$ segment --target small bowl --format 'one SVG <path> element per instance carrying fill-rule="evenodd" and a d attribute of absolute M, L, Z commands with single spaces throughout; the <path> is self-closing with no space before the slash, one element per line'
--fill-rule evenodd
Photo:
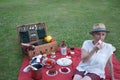
<path fill-rule="evenodd" d="M 43 62 L 44 66 L 47 68 L 52 68 L 54 65 L 55 64 L 55 60 L 53 59 L 49 59 L 49 58 Z"/>
<path fill-rule="evenodd" d="M 70 72 L 70 68 L 66 67 L 63 67 L 59 69 L 60 72 L 64 74 L 68 74 Z"/>

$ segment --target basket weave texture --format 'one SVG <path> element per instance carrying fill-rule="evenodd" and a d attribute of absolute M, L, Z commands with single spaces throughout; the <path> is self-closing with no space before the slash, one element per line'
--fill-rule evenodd
<path fill-rule="evenodd" d="M 49 42 L 49 43 L 45 41 L 44 40 L 44 39 L 47 35 L 46 30 L 45 23 L 34 23 L 32 24 L 28 24 L 17 26 L 18 36 L 18 40 L 21 46 L 23 53 L 26 54 L 29 58 L 33 58 L 31 57 L 41 54 L 49 54 L 54 51 L 54 53 L 57 49 L 58 45 L 57 46 L 57 41 Z M 26 48 L 26 50 L 22 48 L 26 47 L 24 46 L 26 45 L 21 45 L 22 43 L 27 44 L 34 46 L 34 50 L 31 50 Z"/>

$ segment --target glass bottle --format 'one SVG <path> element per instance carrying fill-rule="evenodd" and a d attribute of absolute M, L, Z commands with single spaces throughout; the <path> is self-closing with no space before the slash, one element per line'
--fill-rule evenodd
<path fill-rule="evenodd" d="M 64 40 L 63 40 L 60 46 L 60 50 L 62 55 L 66 55 L 67 53 L 67 46 Z"/>

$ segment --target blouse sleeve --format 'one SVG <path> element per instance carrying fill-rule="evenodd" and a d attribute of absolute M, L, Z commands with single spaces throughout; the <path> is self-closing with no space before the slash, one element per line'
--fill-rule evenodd
<path fill-rule="evenodd" d="M 116 48 L 111 44 L 109 44 L 110 47 L 112 51 L 111 50 L 112 53 L 116 51 Z"/>
<path fill-rule="evenodd" d="M 85 49 L 83 50 L 88 51 L 88 46 L 89 48 L 88 42 L 90 41 L 87 40 L 83 42 L 82 49 Z"/>

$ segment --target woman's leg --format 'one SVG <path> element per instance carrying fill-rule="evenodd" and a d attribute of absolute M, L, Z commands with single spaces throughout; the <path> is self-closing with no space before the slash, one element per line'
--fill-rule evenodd
<path fill-rule="evenodd" d="M 73 80 L 81 80 L 82 78 L 82 76 L 78 74 L 75 74 L 73 78 Z"/>
<path fill-rule="evenodd" d="M 85 71 L 80 71 L 76 70 L 74 77 L 73 75 L 73 80 L 81 80 L 84 76 Z"/>
<path fill-rule="evenodd" d="M 81 80 L 101 80 L 101 78 L 97 75 L 93 73 L 89 73 L 85 75 Z"/>
<path fill-rule="evenodd" d="M 81 79 L 78 80 L 92 80 L 91 77 L 87 76 L 85 76 Z"/>

